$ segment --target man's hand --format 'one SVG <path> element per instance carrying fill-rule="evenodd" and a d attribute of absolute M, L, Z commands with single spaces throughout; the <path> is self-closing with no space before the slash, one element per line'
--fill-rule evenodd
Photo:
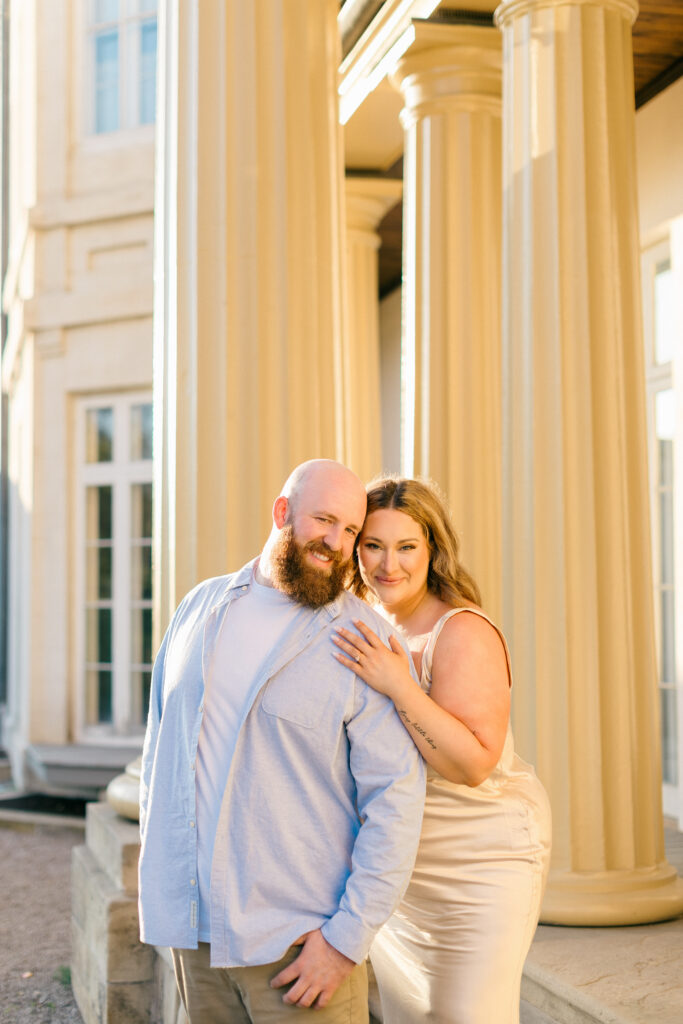
<path fill-rule="evenodd" d="M 271 987 L 276 988 L 295 982 L 283 997 L 283 1001 L 288 1004 L 295 1004 L 301 1007 L 310 1007 L 315 1003 L 316 1007 L 323 1008 L 330 1000 L 338 987 L 356 966 L 354 962 L 328 943 L 319 929 L 307 934 L 304 938 L 303 949 L 296 959 L 271 980 Z"/>

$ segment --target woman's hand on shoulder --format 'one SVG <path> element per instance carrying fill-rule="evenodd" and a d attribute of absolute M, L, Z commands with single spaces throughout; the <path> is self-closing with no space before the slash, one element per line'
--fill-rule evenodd
<path fill-rule="evenodd" d="M 406 686 L 417 686 L 411 674 L 409 657 L 395 636 L 390 634 L 388 647 L 374 631 L 361 620 L 353 620 L 357 632 L 342 628 L 337 629 L 333 641 L 339 649 L 334 655 L 339 662 L 352 670 L 371 687 L 396 701 Z"/>

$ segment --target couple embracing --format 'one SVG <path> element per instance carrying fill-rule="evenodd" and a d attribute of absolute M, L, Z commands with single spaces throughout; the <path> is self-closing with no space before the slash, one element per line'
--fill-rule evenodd
<path fill-rule="evenodd" d="M 516 1024 L 523 963 L 536 926 L 549 854 L 550 831 L 547 798 L 531 767 L 515 756 L 509 724 L 511 669 L 505 639 L 481 608 L 478 587 L 459 561 L 457 538 L 437 489 L 421 481 L 385 477 L 366 488 L 350 469 L 330 460 L 312 460 L 294 469 L 274 503 L 272 531 L 260 556 L 235 573 L 202 582 L 184 598 L 169 625 L 154 666 L 141 784 L 140 920 L 142 941 L 172 947 L 176 981 L 190 1024 L 262 1024 L 314 1017 L 323 1024 L 368 1022 L 368 953 L 377 985 L 375 1013 L 387 1024 Z"/>

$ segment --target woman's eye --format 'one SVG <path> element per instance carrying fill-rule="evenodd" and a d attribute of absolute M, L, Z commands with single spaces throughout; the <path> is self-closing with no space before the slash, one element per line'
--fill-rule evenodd
<path fill-rule="evenodd" d="M 365 542 L 364 547 L 371 550 L 377 550 L 379 546 L 379 545 L 373 542 Z"/>

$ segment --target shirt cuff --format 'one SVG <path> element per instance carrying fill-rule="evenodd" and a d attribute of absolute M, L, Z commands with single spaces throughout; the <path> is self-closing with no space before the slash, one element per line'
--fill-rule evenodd
<path fill-rule="evenodd" d="M 375 935 L 375 931 L 364 926 L 354 917 L 346 911 L 340 910 L 321 926 L 321 933 L 328 943 L 344 955 L 359 965 L 366 959 L 370 946 Z"/>

